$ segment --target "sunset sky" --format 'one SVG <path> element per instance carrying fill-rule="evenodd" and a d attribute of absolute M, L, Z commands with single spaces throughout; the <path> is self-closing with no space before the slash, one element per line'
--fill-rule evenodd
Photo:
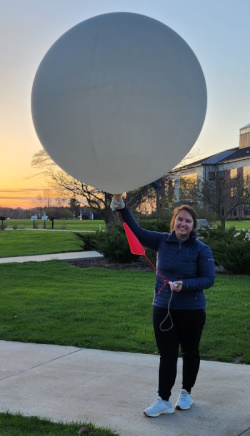
<path fill-rule="evenodd" d="M 36 198 L 43 195 L 46 185 L 45 181 L 39 176 L 35 176 L 36 172 L 31 165 L 32 157 L 41 147 L 32 124 L 30 102 L 32 83 L 40 61 L 53 43 L 66 31 L 80 22 L 93 16 L 110 12 L 134 12 L 149 16 L 163 22 L 177 32 L 192 48 L 199 60 L 205 75 L 208 93 L 208 106 L 206 120 L 193 154 L 198 159 L 239 145 L 239 129 L 250 122 L 250 59 L 249 55 L 250 29 L 249 21 L 250 13 L 250 0 L 242 0 L 101 0 L 0 0 L 0 182 L 0 208 L 6 206 L 27 208 L 36 206 Z"/>

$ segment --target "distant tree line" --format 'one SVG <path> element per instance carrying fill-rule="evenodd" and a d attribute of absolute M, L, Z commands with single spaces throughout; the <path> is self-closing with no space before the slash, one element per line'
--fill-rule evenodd
<path fill-rule="evenodd" d="M 31 216 L 37 215 L 38 219 L 42 218 L 43 212 L 49 217 L 53 217 L 56 219 L 72 219 L 73 217 L 72 211 L 71 211 L 69 207 L 64 207 L 40 208 L 35 208 L 25 209 L 18 207 L 19 208 L 0 207 L 0 215 L 6 217 L 4 218 L 17 219 L 31 219 Z"/>

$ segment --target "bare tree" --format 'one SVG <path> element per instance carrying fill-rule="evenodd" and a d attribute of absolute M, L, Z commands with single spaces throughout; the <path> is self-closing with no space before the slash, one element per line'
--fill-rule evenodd
<path fill-rule="evenodd" d="M 70 176 L 62 170 L 54 163 L 45 150 L 42 149 L 33 156 L 32 162 L 32 166 L 40 170 L 42 175 L 46 178 L 50 186 L 58 192 L 60 197 L 74 198 L 76 200 L 83 206 L 88 206 L 93 212 L 97 212 L 105 222 L 108 228 L 117 219 L 116 214 L 112 213 L 110 206 L 112 195 L 108 193 L 103 192 L 77 180 Z M 137 206 L 150 188 L 150 184 L 144 187 L 131 192 L 127 194 L 127 202 L 130 207 L 137 204 Z"/>
<path fill-rule="evenodd" d="M 225 168 L 215 168 L 212 180 L 208 180 L 202 184 L 201 189 L 202 198 L 204 205 L 213 210 L 220 221 L 223 229 L 225 230 L 225 224 L 226 220 L 234 210 L 237 214 L 238 218 L 242 217 L 243 206 L 249 203 L 250 195 L 250 176 L 244 177 L 242 167 L 235 172 L 233 177 L 231 173 L 234 170 L 229 170 Z"/>
<path fill-rule="evenodd" d="M 53 189 L 45 189 L 42 194 L 38 195 L 34 204 L 40 212 L 43 210 L 53 208 L 62 208 L 69 207 L 69 199 L 64 197 L 59 197 L 55 195 L 59 193 L 57 192 Z"/>
<path fill-rule="evenodd" d="M 200 188 L 199 190 L 200 185 L 196 177 L 195 177 L 191 175 L 186 175 L 188 176 L 184 176 L 180 177 L 179 188 L 179 201 L 182 203 L 190 204 L 196 206 L 200 203 L 201 199 Z"/>
<path fill-rule="evenodd" d="M 181 176 L 178 181 L 178 198 L 177 203 L 175 197 L 175 204 L 184 203 L 190 204 L 199 209 L 214 215 L 216 219 L 220 220 L 221 226 L 225 231 L 225 221 L 232 215 L 242 219 L 244 207 L 249 204 L 250 196 L 250 175 L 244 173 L 243 168 L 233 169 L 229 169 L 225 167 L 215 165 L 206 171 L 208 178 L 204 181 L 199 180 L 195 174 Z M 170 200 L 170 206 L 174 206 L 171 202 L 173 195 L 173 189 L 171 185 L 167 186 L 165 196 L 166 200 Z M 170 172 L 170 182 L 173 176 Z"/>
<path fill-rule="evenodd" d="M 67 197 L 69 200 L 73 198 L 81 205 L 90 207 L 92 211 L 97 212 L 105 221 L 108 227 L 114 220 L 115 215 L 112 212 L 110 208 L 111 195 L 100 191 L 75 179 L 59 168 L 46 152 L 46 151 L 42 149 L 33 156 L 32 162 L 32 166 L 42 171 L 39 173 L 42 174 L 52 188 L 58 192 L 58 196 L 63 198 Z"/>

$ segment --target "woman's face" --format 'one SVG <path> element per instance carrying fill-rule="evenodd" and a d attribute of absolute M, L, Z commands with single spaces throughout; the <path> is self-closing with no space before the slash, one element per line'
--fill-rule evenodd
<path fill-rule="evenodd" d="M 190 213 L 185 210 L 180 210 L 175 218 L 174 228 L 176 236 L 179 239 L 186 240 L 188 239 L 190 234 L 193 229 L 194 225 L 194 221 Z"/>

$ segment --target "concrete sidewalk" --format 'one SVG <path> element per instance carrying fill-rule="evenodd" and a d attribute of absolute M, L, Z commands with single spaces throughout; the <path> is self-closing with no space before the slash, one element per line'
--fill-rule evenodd
<path fill-rule="evenodd" d="M 40 255 L 22 256 L 2 258 L 0 258 L 0 264 L 9 263 L 16 263 L 33 262 L 31 261 L 37 262 L 55 260 L 74 260 L 91 259 L 103 257 L 104 256 L 95 251 L 82 251 L 80 252 L 76 252 L 60 253 Z"/>
<path fill-rule="evenodd" d="M 156 397 L 159 357 L 154 355 L 147 355 L 86 349 L 71 347 L 0 341 L 0 411 L 19 412 L 27 416 L 34 415 L 60 421 L 76 421 L 89 422 L 112 429 L 122 436 L 150 436 L 154 435 L 187 436 L 231 436 L 250 435 L 250 366 L 244 365 L 202 361 L 198 381 L 192 393 L 195 404 L 187 411 L 177 411 L 172 415 L 163 415 L 157 418 L 148 418 L 143 415 L 143 411 Z M 179 361 L 177 381 L 172 395 L 173 403 L 177 399 L 181 385 L 181 361 Z"/>

